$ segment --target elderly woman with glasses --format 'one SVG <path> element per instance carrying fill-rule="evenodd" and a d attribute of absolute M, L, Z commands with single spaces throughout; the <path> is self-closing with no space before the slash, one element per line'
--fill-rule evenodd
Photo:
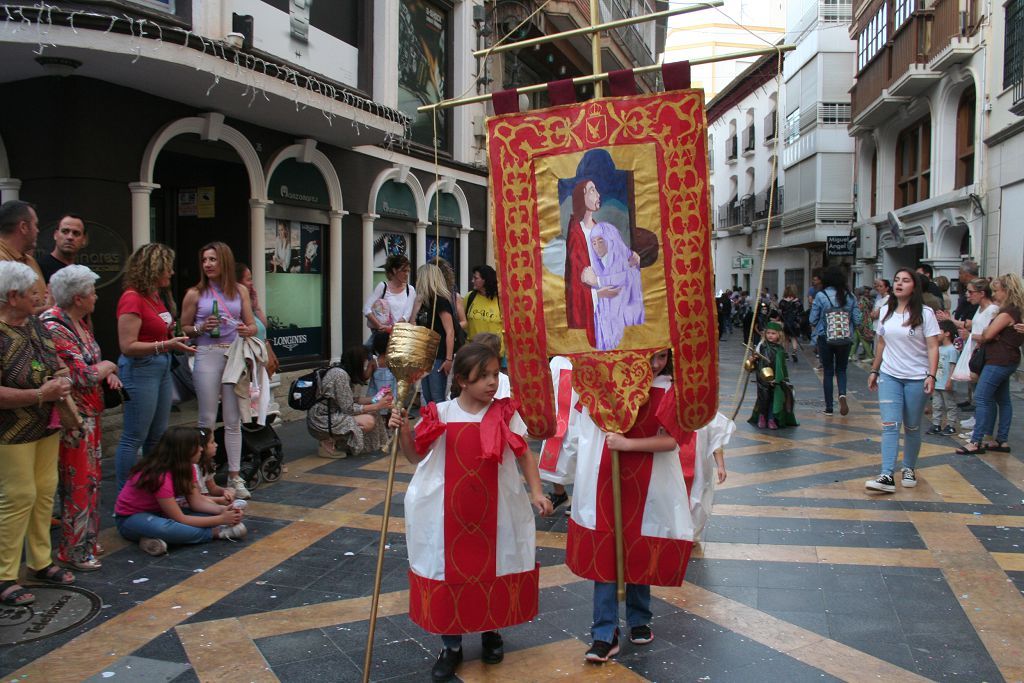
<path fill-rule="evenodd" d="M 39 275 L 32 268 L 19 262 L 0 261 L 0 464 L 0 602 L 5 606 L 21 606 L 33 603 L 36 597 L 17 583 L 23 548 L 30 573 L 35 581 L 59 584 L 73 584 L 75 575 L 51 562 L 50 518 L 57 479 L 59 427 L 53 420 L 54 403 L 70 394 L 71 384 L 66 377 L 53 377 L 62 367 L 50 334 L 32 313 L 39 302 L 33 292 Z"/>
<path fill-rule="evenodd" d="M 73 385 L 72 396 L 83 421 L 82 432 L 65 431 L 61 437 L 58 467 L 61 507 L 62 533 L 56 560 L 67 567 L 83 571 L 95 571 L 102 565 L 95 557 L 102 553 L 97 541 L 99 530 L 99 491 L 102 477 L 100 463 L 102 457 L 100 419 L 104 406 L 102 386 L 104 382 L 113 390 L 121 387 L 116 364 L 102 358 L 100 349 L 86 320 L 94 311 L 97 299 L 95 281 L 99 276 L 86 266 L 72 264 L 56 272 L 50 279 L 50 291 L 57 304 L 40 315 L 42 322 L 53 338 L 58 356 L 68 368 Z"/>

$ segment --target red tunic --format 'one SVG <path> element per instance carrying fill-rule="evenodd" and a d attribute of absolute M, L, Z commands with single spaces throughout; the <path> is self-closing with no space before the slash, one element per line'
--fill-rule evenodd
<path fill-rule="evenodd" d="M 620 452 L 621 494 L 626 573 L 626 583 L 647 585 L 678 586 L 682 584 L 692 547 L 692 530 L 688 538 L 673 538 L 643 535 L 645 512 L 649 495 L 675 496 L 684 501 L 688 500 L 688 489 L 692 482 L 694 469 L 695 443 L 692 433 L 682 433 L 672 426 L 671 410 L 659 410 L 659 406 L 672 407 L 672 390 L 653 388 L 649 402 L 641 409 L 635 425 L 624 435 L 639 438 L 655 436 L 664 425 L 681 445 L 676 454 L 643 452 Z M 600 582 L 614 582 L 616 578 L 615 544 L 610 452 L 605 446 L 601 452 L 595 500 L 591 502 L 574 498 L 573 518 L 569 523 L 565 564 L 578 576 Z M 655 458 L 678 458 L 677 466 L 680 470 L 686 486 L 677 479 L 679 491 L 665 488 L 675 485 L 651 476 Z M 577 522 L 576 507 L 589 505 L 596 505 L 596 528 L 591 529 Z M 581 447 L 580 460 L 582 467 L 585 456 Z"/>
<path fill-rule="evenodd" d="M 566 261 L 565 265 L 566 311 L 567 326 L 571 329 L 585 329 L 590 346 L 596 347 L 596 339 L 594 319 L 594 306 L 591 288 L 583 284 L 580 279 L 584 269 L 591 266 L 590 250 L 579 220 L 571 220 L 568 228 Z"/>

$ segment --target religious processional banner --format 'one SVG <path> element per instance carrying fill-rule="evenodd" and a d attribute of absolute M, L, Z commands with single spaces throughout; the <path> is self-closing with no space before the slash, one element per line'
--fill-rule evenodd
<path fill-rule="evenodd" d="M 694 430 L 708 423 L 716 414 L 718 398 L 717 344 L 710 237 L 707 136 L 702 90 L 680 90 L 649 95 L 607 98 L 524 113 L 507 114 L 488 118 L 491 212 L 510 377 L 531 435 L 540 439 L 555 433 L 555 409 L 548 357 L 566 355 L 573 363 L 573 385 L 598 426 L 610 432 L 625 432 L 632 426 L 653 382 L 648 358 L 659 349 L 671 348 L 677 417 L 684 429 Z"/>

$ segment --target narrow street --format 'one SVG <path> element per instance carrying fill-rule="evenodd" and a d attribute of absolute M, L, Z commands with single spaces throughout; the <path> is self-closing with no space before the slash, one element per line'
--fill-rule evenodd
<path fill-rule="evenodd" d="M 597 668 L 582 661 L 589 639 L 591 584 L 576 579 L 564 566 L 566 516 L 538 520 L 538 560 L 542 563 L 540 613 L 534 621 L 505 631 L 506 662 L 493 668 L 480 663 L 478 639 L 468 638 L 461 681 L 621 680 L 625 681 L 1020 680 L 1024 677 L 1024 595 L 1024 466 L 1018 453 L 970 458 L 953 454 L 954 442 L 946 437 L 925 437 L 916 488 L 883 497 L 866 495 L 862 481 L 878 472 L 880 430 L 876 397 L 866 390 L 866 370 L 850 363 L 851 415 L 824 418 L 813 356 L 808 351 L 790 369 L 796 387 L 799 427 L 773 433 L 747 425 L 753 390 L 740 413 L 738 430 L 727 451 L 728 481 L 718 490 L 713 519 L 681 589 L 654 589 L 654 643 L 642 648 L 626 644 L 614 662 Z M 360 676 L 387 462 L 383 456 L 324 461 L 300 421 L 279 428 L 286 447 L 287 474 L 280 481 L 253 491 L 246 541 L 177 548 L 157 559 L 122 541 L 110 525 L 113 468 L 105 463 L 103 570 L 78 576 L 78 585 L 102 597 L 98 615 L 81 626 L 53 636 L 0 650 L 0 670 L 6 680 L 55 681 L 357 681 Z M 376 641 L 373 681 L 425 681 L 440 644 L 409 621 L 401 494 L 413 471 L 405 464 L 400 470 Z M 738 332 L 721 345 L 722 411 L 730 409 L 741 352 Z M 1024 434 L 1018 425 L 1010 442 L 1024 450 Z"/>

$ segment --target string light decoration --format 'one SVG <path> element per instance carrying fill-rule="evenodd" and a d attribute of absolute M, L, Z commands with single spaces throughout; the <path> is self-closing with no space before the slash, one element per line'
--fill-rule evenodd
<path fill-rule="evenodd" d="M 33 5 L 0 3 L 5 32 L 15 33 L 34 30 L 37 47 L 33 52 L 40 57 L 47 48 L 58 47 L 48 37 L 50 27 L 68 27 L 77 35 L 80 29 L 131 35 L 133 57 L 131 64 L 137 63 L 148 46 L 154 54 L 166 43 L 185 47 L 235 66 L 235 74 L 246 86 L 241 96 L 250 98 L 247 107 L 252 107 L 259 95 L 269 103 L 270 96 L 259 84 L 258 77 L 262 76 L 293 85 L 293 100 L 297 112 L 313 106 L 319 108 L 331 127 L 339 115 L 313 103 L 315 97 L 321 97 L 401 125 L 403 130 L 402 136 L 388 132 L 382 145 L 387 148 L 408 149 L 412 119 L 402 112 L 359 95 L 344 87 L 327 82 L 278 62 L 237 49 L 225 41 L 202 36 L 186 28 L 164 25 L 152 20 L 123 14 L 119 16 L 81 9 L 71 10 L 40 2 Z M 222 75 L 210 71 L 213 80 L 205 93 L 208 97 L 220 83 Z M 351 124 L 358 135 L 363 124 L 351 118 Z M 200 63 L 195 70 L 204 70 Z M 152 41 L 150 47 L 144 41 Z"/>

